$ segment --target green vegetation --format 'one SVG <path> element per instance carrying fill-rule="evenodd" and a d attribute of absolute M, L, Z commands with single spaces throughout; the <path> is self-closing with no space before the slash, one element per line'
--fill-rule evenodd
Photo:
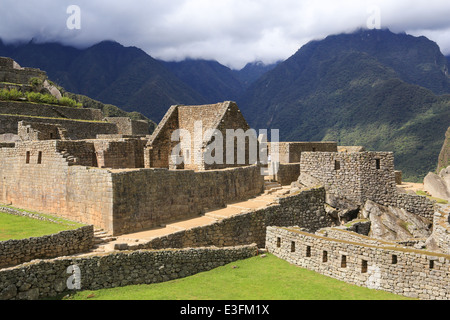
<path fill-rule="evenodd" d="M 403 178 L 419 183 L 430 172 L 436 170 L 436 161 L 439 156 L 449 124 L 450 114 L 450 94 L 450 79 L 443 71 L 447 67 L 445 59 L 436 44 L 424 38 L 417 38 L 405 35 L 397 35 L 385 30 L 367 30 L 348 35 L 331 36 L 321 41 L 314 41 L 304 46 L 293 56 L 265 75 L 252 86 L 239 101 L 244 115 L 254 128 L 280 129 L 281 141 L 337 141 L 341 146 L 352 145 L 363 146 L 370 151 L 394 151 L 396 168 L 403 171 Z M 418 53 L 411 54 L 411 47 Z"/>
<path fill-rule="evenodd" d="M 189 277 L 164 283 L 145 285 L 139 285 L 95 291 L 83 291 L 65 298 L 72 300 L 203 300 L 403 300 L 407 298 L 389 293 L 351 285 L 316 273 L 311 271 L 299 268 L 269 254 L 266 258 L 256 257 L 232 263 L 216 269 Z"/>
<path fill-rule="evenodd" d="M 36 103 L 51 104 L 58 104 L 58 100 L 53 96 L 49 94 L 43 94 L 36 92 L 29 92 L 25 94 L 28 101 Z"/>
<path fill-rule="evenodd" d="M 6 90 L 8 89 L 1 89 L 0 92 L 0 100 L 7 101 L 11 100 L 16 101 L 22 99 L 20 98 L 24 98 L 24 96 L 21 92 L 16 89 Z"/>
<path fill-rule="evenodd" d="M 59 103 L 60 105 L 69 107 L 74 108 L 81 108 L 83 106 L 82 103 L 79 103 L 72 99 L 68 97 L 62 97 L 59 101 Z"/>
<path fill-rule="evenodd" d="M 81 108 L 83 105 L 74 100 L 69 97 L 63 97 L 58 101 L 53 95 L 49 94 L 45 94 L 38 92 L 29 92 L 23 93 L 15 89 L 0 89 L 0 100 L 5 101 L 26 101 L 34 103 L 45 104 L 52 104 L 74 108 Z"/>
<path fill-rule="evenodd" d="M 440 204 L 448 204 L 450 203 L 446 200 L 438 198 L 432 197 L 426 192 L 424 191 L 418 190 L 420 191 L 416 191 L 416 194 L 421 196 L 425 196 L 430 199 L 435 201 Z"/>
<path fill-rule="evenodd" d="M 29 212 L 35 215 L 39 215 L 45 218 L 52 220 L 56 222 L 48 221 L 44 221 L 22 216 L 11 215 L 11 214 L 0 212 L 0 241 L 25 239 L 32 237 L 38 237 L 57 233 L 61 231 L 74 229 L 82 226 L 82 224 L 70 222 L 61 218 L 56 218 L 48 215 L 44 215 L 34 212 Z"/>

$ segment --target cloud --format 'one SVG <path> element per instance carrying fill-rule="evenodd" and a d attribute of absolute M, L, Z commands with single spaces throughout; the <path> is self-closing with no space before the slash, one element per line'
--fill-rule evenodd
<path fill-rule="evenodd" d="M 405 32 L 417 35 L 424 35 L 437 42 L 446 54 L 450 53 L 450 18 L 450 3 L 440 0 L 414 1 L 398 0 L 394 1 L 382 0 L 276 0 L 139 0 L 117 1 L 98 0 L 94 1 L 80 0 L 0 0 L 0 36 L 5 42 L 28 41 L 32 38 L 38 41 L 55 41 L 79 47 L 86 47 L 103 40 L 115 40 L 127 46 L 138 46 L 154 57 L 166 60 L 180 60 L 187 57 L 213 59 L 235 68 L 241 68 L 248 62 L 258 60 L 270 63 L 280 59 L 286 59 L 308 41 L 343 32 L 350 32 L 378 19 L 382 27 L 397 32 Z M 66 8 L 74 4 L 80 7 L 81 29 L 67 29 L 67 20 L 70 16 Z"/>

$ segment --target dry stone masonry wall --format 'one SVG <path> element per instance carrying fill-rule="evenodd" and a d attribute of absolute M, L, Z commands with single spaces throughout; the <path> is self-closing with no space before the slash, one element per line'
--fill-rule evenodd
<path fill-rule="evenodd" d="M 215 248 L 205 248 L 161 251 L 142 251 L 115 253 L 107 255 L 76 258 L 62 258 L 45 261 L 38 261 L 7 269 L 0 270 L 0 300 L 26 300 L 57 296 L 57 295 L 71 293 L 73 289 L 88 290 L 95 290 L 133 285 L 157 283 L 182 278 L 219 267 L 235 261 L 255 257 L 258 253 L 258 248 L 254 245 L 240 247 L 219 249 Z"/>
<path fill-rule="evenodd" d="M 425 197 L 400 193 L 397 191 L 394 166 L 394 158 L 393 153 L 387 152 L 332 153 L 324 152 L 322 153 L 303 153 L 300 165 L 300 173 L 309 176 L 323 184 L 330 195 L 337 198 L 345 198 L 350 200 L 357 204 L 362 205 L 368 200 L 373 201 L 381 205 L 398 207 L 419 215 L 425 218 L 432 219 L 435 207 L 434 203 Z"/>
<path fill-rule="evenodd" d="M 270 252 L 283 259 L 300 267 L 315 271 L 324 275 L 356 285 L 373 289 L 383 290 L 413 298 L 426 299 L 450 299 L 450 256 L 423 251 L 408 249 L 402 249 L 363 244 L 363 241 L 353 242 L 332 239 L 306 233 L 296 228 L 286 228 L 268 227 L 267 232 L 266 246 Z"/>
<path fill-rule="evenodd" d="M 134 232 L 162 225 L 169 222 L 199 216 L 208 210 L 222 208 L 228 203 L 237 201 L 246 200 L 262 193 L 264 188 L 264 181 L 258 166 L 222 170 L 198 172 L 181 170 L 175 171 L 164 169 L 145 169 L 130 171 L 112 171 L 114 234 L 120 234 Z"/>
<path fill-rule="evenodd" d="M 92 247 L 93 244 L 94 230 L 93 226 L 87 226 L 76 229 L 64 231 L 51 235 L 18 240 L 11 240 L 0 242 L 0 268 L 17 265 L 37 259 L 42 259 L 53 258 L 88 252 Z"/>
<path fill-rule="evenodd" d="M 298 194 L 279 199 L 277 202 L 270 206 L 262 209 L 254 210 L 224 219 L 207 226 L 194 228 L 157 238 L 146 243 L 130 247 L 135 250 L 142 249 L 180 248 L 189 247 L 216 246 L 218 247 L 242 245 L 250 243 L 255 243 L 261 248 L 265 248 L 266 234 L 266 227 L 275 225 L 278 226 L 288 226 L 295 225 L 314 232 L 322 228 L 332 226 L 333 222 L 324 210 L 325 192 L 323 188 L 304 190 L 304 191 Z"/>

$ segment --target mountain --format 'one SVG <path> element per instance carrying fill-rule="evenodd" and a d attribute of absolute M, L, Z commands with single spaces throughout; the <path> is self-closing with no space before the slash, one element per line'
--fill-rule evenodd
<path fill-rule="evenodd" d="M 50 79 L 71 92 L 84 95 L 107 104 L 116 105 L 126 111 L 135 111 L 140 112 L 154 121 L 160 121 L 170 106 L 176 104 L 193 104 L 206 103 L 206 99 L 178 78 L 161 63 L 138 48 L 132 47 L 125 47 L 115 42 L 105 41 L 86 49 L 80 50 L 54 43 L 38 44 L 31 42 L 25 45 L 9 46 L 0 43 L 0 56 L 9 56 L 25 67 L 39 68 L 46 71 Z"/>
<path fill-rule="evenodd" d="M 276 67 L 281 61 L 276 63 L 267 65 L 260 61 L 252 62 L 247 64 L 243 69 L 239 70 L 233 70 L 236 76 L 244 86 L 246 88 L 247 88 L 256 81 L 262 76 Z"/>
<path fill-rule="evenodd" d="M 362 145 L 371 150 L 395 151 L 396 167 L 403 171 L 406 179 L 418 181 L 435 168 L 435 160 L 438 156 L 443 142 L 443 138 L 450 122 L 450 96 L 443 94 L 450 93 L 450 82 L 446 60 L 435 43 L 423 37 L 414 37 L 403 34 L 395 34 L 387 30 L 359 30 L 353 33 L 330 36 L 323 40 L 310 42 L 301 48 L 297 53 L 252 84 L 238 102 L 244 115 L 254 128 L 279 129 L 282 141 L 307 141 L 336 140 L 341 145 Z"/>
<path fill-rule="evenodd" d="M 448 58 L 443 56 L 437 44 L 425 38 L 393 33 L 388 30 L 359 30 L 353 33 L 335 35 L 306 44 L 287 60 L 271 65 L 255 62 L 240 70 L 231 70 L 215 61 L 189 60 L 178 62 L 158 61 L 136 47 L 125 47 L 109 40 L 82 50 L 55 44 L 40 44 L 4 45 L 0 40 L 0 55 L 12 57 L 23 66 L 36 67 L 46 71 L 51 79 L 71 92 L 95 99 L 82 98 L 87 102 L 95 105 L 97 100 L 107 105 L 115 105 L 127 111 L 138 111 L 158 123 L 169 107 L 175 104 L 203 104 L 229 100 L 236 101 L 250 125 L 256 129 L 280 129 L 282 141 L 307 141 L 336 140 L 341 145 L 364 145 L 368 150 L 395 151 L 396 167 L 403 171 L 406 180 L 421 180 L 429 171 L 433 171 L 450 121 L 450 80 L 448 74 Z"/>
<path fill-rule="evenodd" d="M 244 88 L 241 82 L 230 68 L 222 65 L 216 61 L 188 59 L 180 62 L 161 62 L 180 79 L 205 98 L 208 103 L 212 104 L 223 101 L 233 100 L 243 94 Z"/>

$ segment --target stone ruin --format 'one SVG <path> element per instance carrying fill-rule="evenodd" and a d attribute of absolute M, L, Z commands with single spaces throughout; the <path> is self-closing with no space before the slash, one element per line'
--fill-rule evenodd
<path fill-rule="evenodd" d="M 325 274 L 332 270 L 339 279 L 360 285 L 371 286 L 405 295 L 427 299 L 449 298 L 449 277 L 450 241 L 449 210 L 424 197 L 411 194 L 402 189 L 399 172 L 395 170 L 393 152 L 368 152 L 362 147 L 342 147 L 333 142 L 280 142 L 278 170 L 272 174 L 263 175 L 266 164 L 260 159 L 254 164 L 246 156 L 244 163 L 210 165 L 200 156 L 201 162 L 174 164 L 172 150 L 181 141 L 173 141 L 172 132 L 182 129 L 194 136 L 195 121 L 202 121 L 204 128 L 217 130 L 226 136 L 226 129 L 247 131 L 249 127 L 235 102 L 228 102 L 202 106 L 172 106 L 152 135 L 145 123 L 124 118 L 104 118 L 98 110 L 58 108 L 34 108 L 21 102 L 0 102 L 0 132 L 8 141 L 0 142 L 0 203 L 23 209 L 48 213 L 93 226 L 120 240 L 111 250 L 158 250 L 170 248 L 227 247 L 255 244 L 287 260 Z M 378 254 L 395 256 L 401 262 L 405 251 L 427 256 L 425 275 L 405 283 L 400 291 L 385 278 L 388 262 L 379 258 Z M 320 253 L 322 261 L 341 260 L 341 268 L 355 262 L 359 269 L 346 273 L 339 269 L 329 269 L 295 256 L 299 251 L 311 256 L 311 251 Z M 180 149 L 180 156 L 188 158 L 194 153 L 203 154 L 215 139 L 202 130 L 202 140 Z M 162 235 L 158 234 L 143 242 L 130 240 L 140 232 L 163 229 L 179 221 L 188 221 L 189 227 L 176 229 Z M 436 274 L 446 278 L 432 283 L 440 289 L 433 294 L 423 285 Z M 403 269 L 394 272 L 421 273 L 422 267 L 413 270 L 398 261 Z M 420 288 L 406 289 L 415 281 L 420 282 Z M 4 63 L 11 69 L 10 61 L 0 60 L 0 71 Z M 247 140 L 244 144 L 247 155 L 251 144 Z M 224 213 L 236 203 L 232 214 Z M 51 116 L 56 112 L 60 119 Z"/>

